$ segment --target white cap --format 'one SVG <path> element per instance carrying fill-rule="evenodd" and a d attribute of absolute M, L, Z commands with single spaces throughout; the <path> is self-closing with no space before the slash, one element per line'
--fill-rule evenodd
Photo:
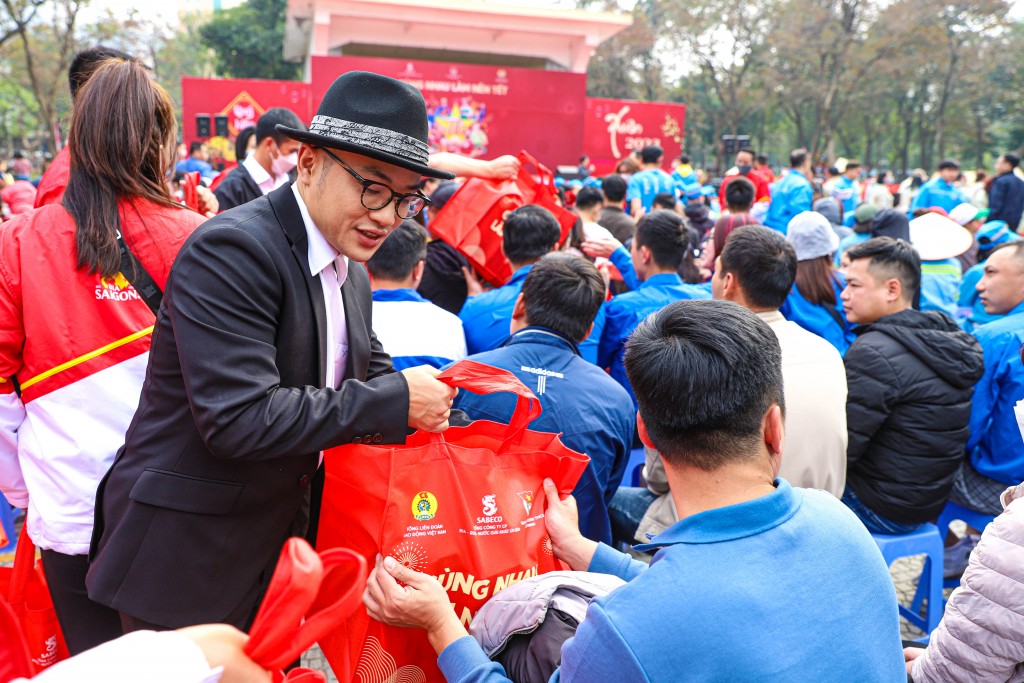
<path fill-rule="evenodd" d="M 791 219 L 787 227 L 786 238 L 793 244 L 799 262 L 832 255 L 839 246 L 839 240 L 829 220 L 823 215 L 814 211 L 805 211 L 798 214 Z"/>
<path fill-rule="evenodd" d="M 980 209 L 968 203 L 962 203 L 953 208 L 949 213 L 949 218 L 961 226 L 965 225 L 976 218 L 980 212 Z"/>

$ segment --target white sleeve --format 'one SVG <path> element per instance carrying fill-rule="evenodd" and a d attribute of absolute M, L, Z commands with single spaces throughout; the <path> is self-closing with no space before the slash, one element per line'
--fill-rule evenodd
<path fill-rule="evenodd" d="M 26 415 L 25 408 L 19 396 L 13 393 L 0 394 L 0 490 L 13 507 L 28 508 L 28 492 L 23 478 L 19 460 L 18 433 Z"/>
<path fill-rule="evenodd" d="M 80 683 L 84 681 L 102 681 L 106 683 L 137 683 L 142 680 L 148 683 L 217 683 L 221 680 L 222 666 L 211 670 L 201 650 L 193 640 L 174 631 L 162 632 L 138 631 L 101 645 L 55 665 L 31 679 L 32 683 Z M 28 683 L 22 679 L 11 683 Z"/>

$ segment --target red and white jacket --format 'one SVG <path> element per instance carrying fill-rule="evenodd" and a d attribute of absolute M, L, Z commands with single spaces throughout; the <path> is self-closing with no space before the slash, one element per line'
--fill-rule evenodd
<path fill-rule="evenodd" d="M 72 555 L 87 553 L 92 529 L 95 494 L 99 482 L 109 468 L 137 407 L 146 369 L 155 317 L 145 302 L 121 274 L 109 279 L 76 268 L 76 229 L 72 218 L 62 206 L 55 203 L 14 218 L 0 232 L 0 490 L 12 505 L 28 508 L 28 533 L 38 547 Z M 181 244 L 205 218 L 185 209 L 169 208 L 138 199 L 134 203 L 120 202 L 122 234 L 133 253 L 162 290 Z M 21 397 L 15 392 L 14 377 L 21 389 Z"/>

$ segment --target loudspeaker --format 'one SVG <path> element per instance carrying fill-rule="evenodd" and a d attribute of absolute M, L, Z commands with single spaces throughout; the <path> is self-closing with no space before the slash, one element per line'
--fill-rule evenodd
<path fill-rule="evenodd" d="M 197 137 L 202 138 L 209 138 L 211 135 L 211 120 L 209 114 L 199 114 L 196 116 L 197 132 Z"/>
<path fill-rule="evenodd" d="M 215 127 L 215 136 L 227 138 L 229 134 L 228 125 L 228 116 L 219 114 L 214 117 Z"/>

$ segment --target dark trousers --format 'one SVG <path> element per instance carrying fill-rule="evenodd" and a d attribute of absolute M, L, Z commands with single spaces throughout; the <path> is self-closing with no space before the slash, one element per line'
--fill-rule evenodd
<path fill-rule="evenodd" d="M 137 631 L 168 631 L 173 629 L 136 618 L 124 612 L 119 612 L 120 624 L 124 634 L 131 633 Z"/>
<path fill-rule="evenodd" d="M 51 550 L 40 550 L 45 575 L 60 625 L 70 654 L 75 655 L 121 636 L 122 630 L 118 612 L 89 599 L 85 585 L 85 578 L 88 567 L 88 557 L 84 555 L 67 555 Z"/>

